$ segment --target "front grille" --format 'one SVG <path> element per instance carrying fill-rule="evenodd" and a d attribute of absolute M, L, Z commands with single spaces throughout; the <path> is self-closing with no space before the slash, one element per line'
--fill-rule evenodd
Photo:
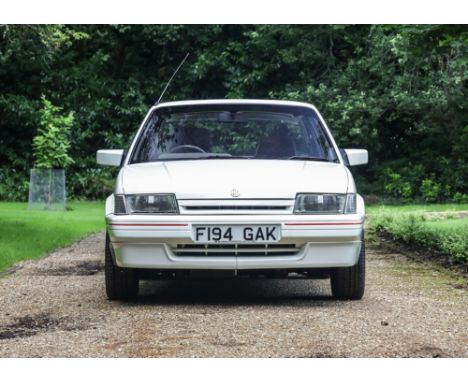
<path fill-rule="evenodd" d="M 179 199 L 178 202 L 181 214 L 204 215 L 243 215 L 287 214 L 291 214 L 293 211 L 295 199 L 196 199 L 192 200 L 184 199 Z"/>
<path fill-rule="evenodd" d="M 289 256 L 296 255 L 300 249 L 294 244 L 205 244 L 179 244 L 177 247 L 172 249 L 177 256 Z"/>
<path fill-rule="evenodd" d="M 289 208 L 289 206 L 265 206 L 263 205 L 259 206 L 249 205 L 251 206 L 246 205 L 232 206 L 221 205 L 215 206 L 206 206 L 200 205 L 202 206 L 185 206 L 185 209 L 189 211 L 216 210 L 285 210 Z"/>

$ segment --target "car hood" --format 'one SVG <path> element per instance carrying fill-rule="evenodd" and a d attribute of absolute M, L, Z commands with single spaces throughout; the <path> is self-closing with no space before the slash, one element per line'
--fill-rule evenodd
<path fill-rule="evenodd" d="M 240 198 L 295 198 L 296 194 L 301 192 L 334 193 L 346 193 L 348 188 L 348 173 L 346 167 L 340 164 L 321 162 L 287 160 L 255 160 L 218 159 L 214 160 L 202 160 L 155 162 L 128 165 L 123 167 L 119 176 L 122 189 L 115 191 L 127 194 L 152 193 L 174 193 L 178 199 L 215 199 L 232 198 L 231 193 L 233 189 L 237 190 Z"/>

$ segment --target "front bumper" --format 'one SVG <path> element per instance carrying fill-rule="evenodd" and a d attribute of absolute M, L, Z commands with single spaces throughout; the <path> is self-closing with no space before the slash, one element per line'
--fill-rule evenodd
<path fill-rule="evenodd" d="M 359 214 L 347 215 L 186 215 L 169 216 L 121 215 L 108 214 L 106 218 L 113 253 L 116 264 L 121 267 L 155 269 L 201 269 L 234 270 L 322 268 L 353 266 L 358 262 L 364 221 L 364 215 Z M 294 254 L 267 256 L 269 255 L 238 255 L 234 252 L 218 256 L 207 255 L 181 256 L 177 254 L 177 246 L 194 244 L 192 237 L 192 224 L 220 225 L 281 224 L 281 239 L 278 244 L 294 244 L 297 250 Z"/>

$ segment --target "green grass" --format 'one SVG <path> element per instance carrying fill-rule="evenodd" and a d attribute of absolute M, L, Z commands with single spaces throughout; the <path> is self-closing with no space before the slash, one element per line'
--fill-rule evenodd
<path fill-rule="evenodd" d="M 438 212 L 449 212 L 464 211 L 468 211 L 468 204 L 412 204 L 408 205 L 376 205 L 366 206 L 366 213 L 370 215 L 386 213 L 415 213 Z"/>
<path fill-rule="evenodd" d="M 97 232 L 105 228 L 104 213 L 104 204 L 100 202 L 80 202 L 76 201 L 68 203 L 71 211 L 28 211 L 26 203 L 12 203 L 0 202 L 0 271 L 4 270 L 19 261 L 38 257 L 57 248 L 66 246 L 91 233 Z"/>
<path fill-rule="evenodd" d="M 468 262 L 468 218 L 457 219 L 455 211 L 468 211 L 468 205 L 464 204 L 458 205 L 454 204 L 440 205 L 415 205 L 393 206 L 374 206 L 369 209 L 369 225 L 371 229 L 389 234 L 395 239 L 408 244 L 418 244 L 438 251 L 451 257 L 455 263 L 464 263 Z M 431 212 L 448 212 L 448 214 L 434 214 Z"/>

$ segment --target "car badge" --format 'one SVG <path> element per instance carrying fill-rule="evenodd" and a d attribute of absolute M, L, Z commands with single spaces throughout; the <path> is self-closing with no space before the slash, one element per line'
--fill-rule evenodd
<path fill-rule="evenodd" d="M 233 197 L 238 197 L 240 196 L 240 192 L 236 189 L 232 189 L 230 195 Z"/>

